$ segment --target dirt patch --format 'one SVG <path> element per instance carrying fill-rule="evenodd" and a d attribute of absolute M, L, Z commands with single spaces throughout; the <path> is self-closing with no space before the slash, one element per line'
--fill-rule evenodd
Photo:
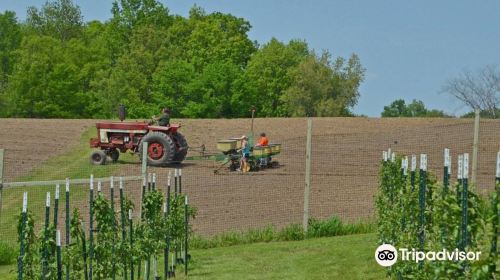
<path fill-rule="evenodd" d="M 41 164 L 48 159 L 65 153 L 78 144 L 82 133 L 90 126 L 94 124 L 94 120 L 63 120 L 41 119 L 0 119 L 0 149 L 5 149 L 5 168 L 4 172 L 6 181 L 11 181 L 27 174 L 35 167 Z"/>

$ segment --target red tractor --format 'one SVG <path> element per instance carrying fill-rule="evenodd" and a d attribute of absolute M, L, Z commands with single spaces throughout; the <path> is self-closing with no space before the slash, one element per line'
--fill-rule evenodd
<path fill-rule="evenodd" d="M 124 153 L 129 150 L 142 156 L 143 143 L 148 141 L 147 155 L 148 153 L 148 164 L 152 166 L 163 166 L 170 163 L 180 163 L 185 159 L 188 149 L 188 145 L 184 136 L 178 132 L 180 125 L 174 124 L 167 126 L 159 126 L 146 122 L 100 122 L 96 124 L 98 138 L 90 138 L 90 147 L 100 149 L 93 152 L 90 158 L 91 162 L 96 165 L 102 165 L 106 163 L 108 156 L 114 163 L 118 160 L 120 153 Z"/>

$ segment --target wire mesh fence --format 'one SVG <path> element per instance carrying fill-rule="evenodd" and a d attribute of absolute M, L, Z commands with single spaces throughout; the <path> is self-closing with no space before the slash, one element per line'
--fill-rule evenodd
<path fill-rule="evenodd" d="M 191 204 L 198 210 L 196 219 L 192 221 L 195 234 L 210 236 L 230 231 L 240 231 L 272 225 L 279 228 L 292 223 L 302 224 L 304 205 L 304 193 L 307 125 L 306 118 L 286 119 L 256 119 L 254 123 L 254 137 L 256 141 L 259 132 L 266 132 L 271 143 L 282 143 L 282 152 L 272 159 L 278 163 L 275 167 L 247 173 L 229 170 L 220 159 L 224 156 L 215 148 L 218 140 L 251 134 L 250 120 L 178 120 L 182 125 L 180 132 L 185 135 L 190 146 L 188 157 L 181 165 L 162 167 L 148 167 L 147 173 L 157 173 L 157 187 L 165 191 L 169 172 L 173 173 L 174 168 L 182 168 L 182 192 L 188 194 Z M 442 180 L 443 148 L 450 148 L 452 157 L 452 179 L 456 173 L 456 155 L 462 153 L 472 153 L 474 124 L 473 119 L 381 119 L 359 118 L 314 118 L 312 131 L 310 218 L 323 218 L 336 216 L 345 221 L 374 220 L 374 199 L 377 189 L 381 151 L 390 148 L 399 154 L 428 154 L 429 170 Z M 88 139 L 96 134 L 92 120 L 73 121 L 55 120 L 0 120 L 0 149 L 5 149 L 3 182 L 57 180 L 89 178 L 90 174 L 100 178 L 141 175 L 141 164 L 137 155 L 122 154 L 118 162 L 102 166 L 94 166 L 89 163 Z M 54 198 L 55 185 L 48 186 L 3 187 L 0 223 L 0 236 L 2 240 L 15 242 L 17 218 L 22 208 L 22 192 L 29 191 L 29 208 L 42 217 L 46 194 L 51 191 Z M 493 120 L 481 120 L 477 174 L 477 191 L 486 195 L 494 189 L 495 167 L 496 154 L 499 149 L 500 122 Z M 88 208 L 88 183 L 71 184 L 70 200 L 72 208 L 78 208 L 85 214 Z M 124 182 L 125 193 L 138 205 L 141 196 L 142 182 L 137 180 Z M 203 145 L 206 154 L 218 155 L 221 157 L 199 157 Z M 18 126 L 28 126 L 28 130 L 7 132 Z M 103 192 L 109 194 L 109 181 L 102 184 Z M 66 198 L 61 184 L 61 201 Z M 59 218 L 65 217 L 64 211 Z"/>

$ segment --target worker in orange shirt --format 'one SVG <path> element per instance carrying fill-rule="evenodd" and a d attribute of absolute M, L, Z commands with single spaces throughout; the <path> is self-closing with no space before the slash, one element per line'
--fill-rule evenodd
<path fill-rule="evenodd" d="M 260 135 L 260 138 L 258 144 L 255 146 L 267 146 L 269 145 L 269 141 L 264 132 L 263 131 Z"/>

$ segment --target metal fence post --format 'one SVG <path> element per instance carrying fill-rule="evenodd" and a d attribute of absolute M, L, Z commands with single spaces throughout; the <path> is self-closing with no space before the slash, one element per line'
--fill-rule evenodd
<path fill-rule="evenodd" d="M 474 131 L 473 145 L 472 164 L 471 182 L 472 184 L 476 184 L 477 171 L 478 153 L 479 137 L 480 115 L 480 110 L 476 108 L 475 112 Z"/>
<path fill-rule="evenodd" d="M 312 118 L 307 118 L 307 125 L 306 160 L 305 180 L 304 199 L 303 222 L 304 233 L 308 231 L 309 212 L 310 188 L 311 176 L 311 153 L 312 131 Z"/>
<path fill-rule="evenodd" d="M 2 208 L 3 190 L 3 178 L 4 156 L 4 149 L 0 149 L 0 221 L 1 223 L 2 212 Z"/>

